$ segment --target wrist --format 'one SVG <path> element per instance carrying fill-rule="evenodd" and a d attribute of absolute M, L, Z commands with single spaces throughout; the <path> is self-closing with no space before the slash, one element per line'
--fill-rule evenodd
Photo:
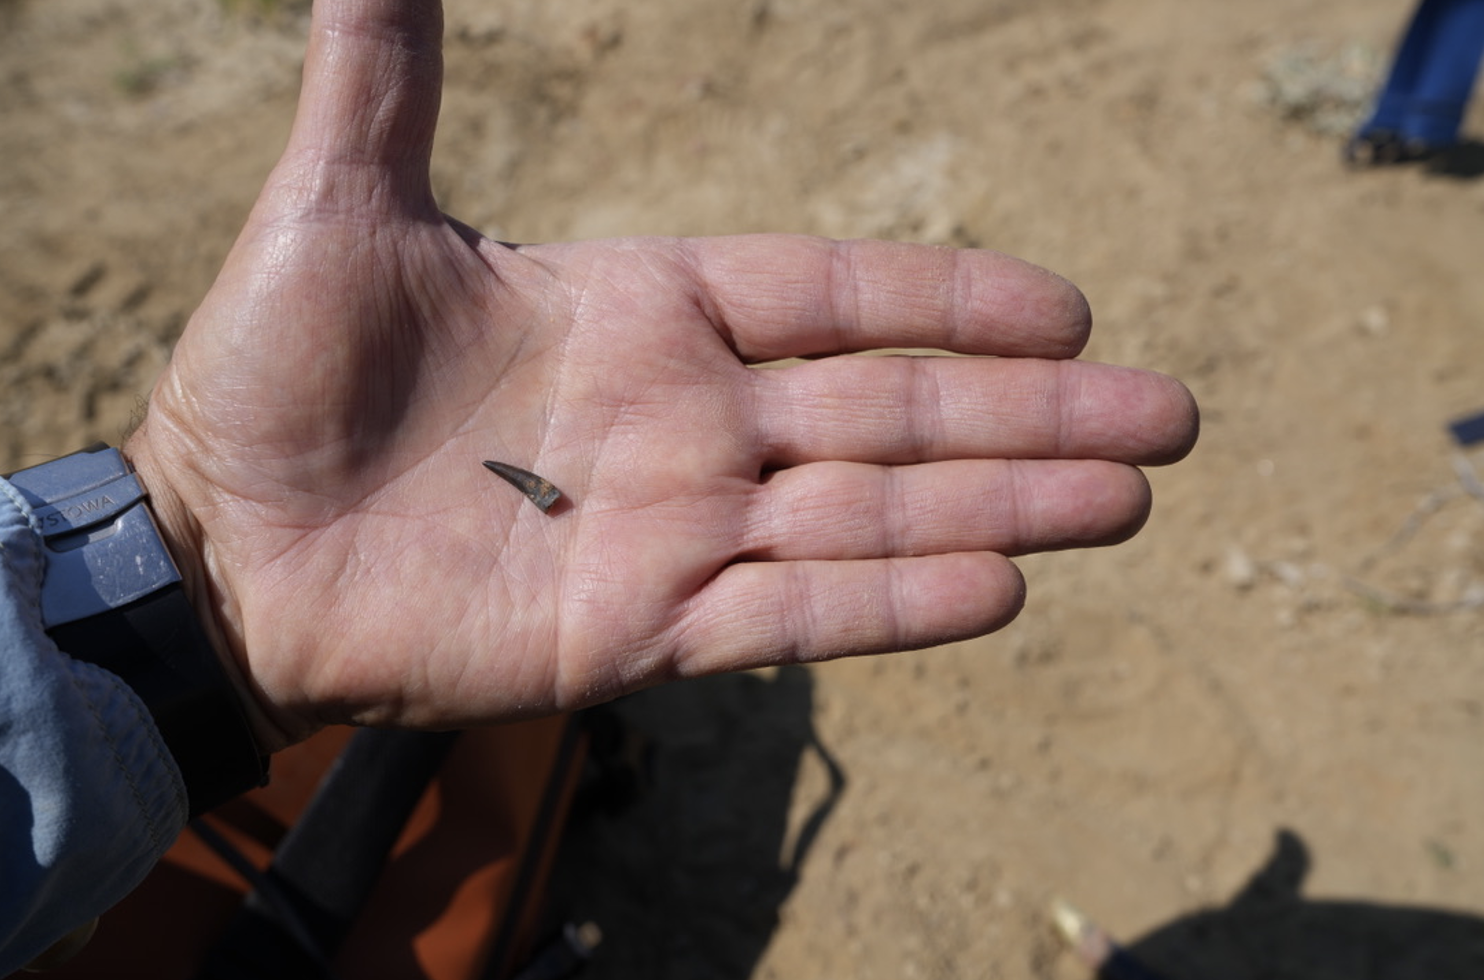
<path fill-rule="evenodd" d="M 178 469 L 163 464 L 141 427 L 121 448 L 149 498 L 159 534 L 180 572 L 183 588 L 221 668 L 233 688 L 256 742 L 266 755 L 275 753 L 302 739 L 289 736 L 286 726 L 278 723 L 252 681 L 237 601 L 214 566 L 208 537 L 178 488 Z"/>

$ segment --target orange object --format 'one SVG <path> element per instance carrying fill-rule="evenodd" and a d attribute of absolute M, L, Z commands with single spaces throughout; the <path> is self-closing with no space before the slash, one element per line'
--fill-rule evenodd
<path fill-rule="evenodd" d="M 573 716 L 561 716 L 460 733 L 419 795 L 389 852 L 373 871 L 374 883 L 330 958 L 334 977 L 386 980 L 468 980 L 511 977 L 532 953 L 542 922 L 541 896 L 584 753 Z M 248 881 L 193 831 L 187 830 L 145 882 L 102 920 L 96 937 L 78 957 L 48 976 L 73 980 L 138 977 L 154 980 L 194 980 L 211 957 L 236 940 L 245 905 L 274 907 L 272 902 L 243 902 L 250 889 Z M 202 818 L 260 873 L 268 869 L 295 824 L 304 820 L 322 780 L 346 750 L 354 729 L 329 729 L 275 757 L 271 782 Z M 376 809 L 378 800 L 355 796 L 338 802 L 351 813 L 329 828 L 332 844 L 342 825 Z M 271 980 L 296 974 L 266 969 L 245 974 Z M 316 911 L 311 897 L 308 922 Z"/>

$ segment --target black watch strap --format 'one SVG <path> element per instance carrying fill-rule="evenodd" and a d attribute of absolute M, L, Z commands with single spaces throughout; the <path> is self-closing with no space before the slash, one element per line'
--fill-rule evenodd
<path fill-rule="evenodd" d="M 46 548 L 47 569 L 41 593 L 44 628 L 63 652 L 111 671 L 127 683 L 147 706 L 184 779 L 192 818 L 266 781 L 267 761 L 255 743 L 238 694 L 183 589 L 179 572 L 164 546 L 136 477 L 116 449 L 98 446 L 8 476 L 34 510 Z"/>

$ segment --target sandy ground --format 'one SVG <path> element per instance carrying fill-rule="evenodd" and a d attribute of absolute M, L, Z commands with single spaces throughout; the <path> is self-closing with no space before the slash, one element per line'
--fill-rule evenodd
<path fill-rule="evenodd" d="M 1342 171 L 1331 116 L 1293 118 L 1382 61 L 1409 4 L 1376 0 L 845 0 L 449 0 L 448 86 L 434 180 L 447 211 L 504 240 L 766 230 L 899 238 L 998 248 L 1054 268 L 1084 287 L 1100 321 L 1089 357 L 1170 371 L 1190 384 L 1205 409 L 1203 442 L 1187 462 L 1152 474 L 1157 506 L 1146 532 L 1122 548 L 1026 560 L 1032 595 L 1023 618 L 998 636 L 925 653 L 727 679 L 648 693 L 621 706 L 653 743 L 652 788 L 631 810 L 584 820 L 566 880 L 573 913 L 598 919 L 608 936 L 594 978 L 1087 978 L 1051 930 L 1046 909 L 1056 895 L 1081 907 L 1174 978 L 1478 978 L 1484 970 L 1484 507 L 1460 482 L 1445 422 L 1484 406 L 1484 182 L 1465 174 Z M 0 0 L 0 470 L 120 433 L 212 277 L 285 136 L 295 102 L 305 3 L 207 0 Z"/>

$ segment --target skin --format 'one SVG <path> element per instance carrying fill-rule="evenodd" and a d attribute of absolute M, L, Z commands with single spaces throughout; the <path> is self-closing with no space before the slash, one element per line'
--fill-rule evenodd
<path fill-rule="evenodd" d="M 429 188 L 428 162 L 441 87 L 441 11 L 436 0 L 318 0 L 293 136 L 216 283 L 189 324 L 127 447 L 202 614 L 239 681 L 263 746 L 276 750 L 329 723 L 451 728 L 582 706 L 676 677 L 929 646 L 994 631 L 1019 612 L 1026 588 L 1010 558 L 1027 552 L 1117 543 L 1140 528 L 1151 504 L 1140 466 L 1176 461 L 1194 444 L 1198 412 L 1186 388 L 1162 375 L 1076 360 L 1091 327 L 1087 303 L 1073 285 L 1041 269 L 992 252 L 777 236 L 698 240 L 636 239 L 509 248 L 442 215 Z M 547 515 L 482 467 L 483 459 L 505 460 L 554 481 L 566 498 Z M 935 348 L 972 357 L 842 357 L 882 348 Z M 807 362 L 766 371 L 754 365 L 798 356 Z"/>

